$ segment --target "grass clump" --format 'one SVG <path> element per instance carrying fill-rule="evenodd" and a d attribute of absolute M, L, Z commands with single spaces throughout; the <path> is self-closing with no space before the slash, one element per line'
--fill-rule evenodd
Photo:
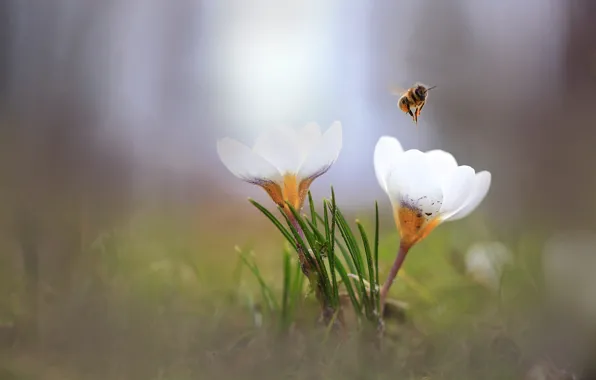
<path fill-rule="evenodd" d="M 257 208 L 270 220 L 286 239 L 289 245 L 299 259 L 301 271 L 309 280 L 311 288 L 321 307 L 321 318 L 328 327 L 335 325 L 345 331 L 345 320 L 344 311 L 347 299 L 350 303 L 359 325 L 364 321 L 371 322 L 380 326 L 379 310 L 378 263 L 379 219 L 377 206 L 375 216 L 375 234 L 372 247 L 364 227 L 358 221 L 356 234 L 352 229 L 336 203 L 335 192 L 331 188 L 331 200 L 323 200 L 322 213 L 317 213 L 310 191 L 308 195 L 310 217 L 302 215 L 287 202 L 290 213 L 284 212 L 284 208 L 278 207 L 283 220 L 277 218 L 258 202 L 251 200 L 252 204 Z M 284 260 L 282 300 L 289 299 L 290 284 L 296 281 L 286 252 Z M 242 255 L 243 260 L 259 280 L 261 292 L 269 300 L 270 289 L 262 279 L 257 268 Z M 287 308 L 292 308 L 294 304 L 283 304 L 279 309 L 280 318 L 287 318 L 290 312 Z M 288 321 L 279 323 L 286 328 L 289 326 Z M 292 301 L 297 298 L 293 294 Z M 290 288 L 294 291 L 299 288 Z"/>

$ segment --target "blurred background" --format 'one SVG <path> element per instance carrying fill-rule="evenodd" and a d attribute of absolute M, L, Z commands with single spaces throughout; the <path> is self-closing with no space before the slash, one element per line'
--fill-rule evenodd
<path fill-rule="evenodd" d="M 3 312 L 7 321 L 26 314 L 26 330 L 49 337 L 62 331 L 38 318 L 41 312 L 76 318 L 80 311 L 70 297 L 80 289 L 81 256 L 108 231 L 129 226 L 131 218 L 149 214 L 174 223 L 167 227 L 201 247 L 196 253 L 203 266 L 234 254 L 233 245 L 249 243 L 261 248 L 280 246 L 281 237 L 264 242 L 256 234 L 275 233 L 245 198 L 268 202 L 260 188 L 238 181 L 219 161 L 215 148 L 217 139 L 229 136 L 251 145 L 258 134 L 281 123 L 297 127 L 314 120 L 325 130 L 336 119 L 343 123 L 344 144 L 338 162 L 311 187 L 316 198 L 328 197 L 330 184 L 335 187 L 340 206 L 357 214 L 370 214 L 375 200 L 381 203 L 387 227 L 392 228 L 387 199 L 375 180 L 372 159 L 374 146 L 380 135 L 395 135 L 406 148 L 443 149 L 453 153 L 460 163 L 493 173 L 493 186 L 478 212 L 489 226 L 508 234 L 530 230 L 591 229 L 596 227 L 596 175 L 592 166 L 596 156 L 596 2 L 589 0 L 540 0 L 362 1 L 177 0 L 36 1 L 2 0 L 0 6 L 0 252 L 3 262 Z M 389 89 L 394 86 L 406 88 L 418 81 L 435 86 L 416 129 L 410 117 L 400 112 Z M 219 222 L 228 226 L 224 236 L 212 233 Z M 69 312 L 57 299 L 69 298 Z"/>

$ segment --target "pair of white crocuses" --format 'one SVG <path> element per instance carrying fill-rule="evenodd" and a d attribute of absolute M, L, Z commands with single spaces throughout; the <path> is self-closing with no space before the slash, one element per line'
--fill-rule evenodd
<path fill-rule="evenodd" d="M 415 149 L 404 151 L 399 141 L 395 138 L 384 136 L 379 139 L 374 152 L 374 168 L 379 184 L 388 195 L 392 205 L 395 218 L 401 237 L 401 245 L 409 247 L 425 237 L 442 222 L 463 218 L 472 212 L 486 196 L 491 182 L 491 174 L 486 171 L 476 172 L 471 166 L 459 165 L 450 153 L 440 150 L 432 150 L 424 153 Z M 220 158 L 226 167 L 235 175 L 245 181 L 261 186 L 279 206 L 285 207 L 286 201 L 299 210 L 302 206 L 310 185 L 314 179 L 328 171 L 338 157 L 342 146 L 342 128 L 340 122 L 336 122 L 323 134 L 318 125 L 311 123 L 298 130 L 282 127 L 271 130 L 258 137 L 252 149 L 230 138 L 219 140 L 217 147 Z"/>

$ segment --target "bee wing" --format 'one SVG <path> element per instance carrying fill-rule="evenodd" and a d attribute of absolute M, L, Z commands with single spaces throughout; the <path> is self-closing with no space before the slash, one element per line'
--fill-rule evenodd
<path fill-rule="evenodd" d="M 400 96 L 404 94 L 407 90 L 407 89 L 397 86 L 391 86 L 388 91 L 389 91 L 389 93 L 396 96 Z"/>

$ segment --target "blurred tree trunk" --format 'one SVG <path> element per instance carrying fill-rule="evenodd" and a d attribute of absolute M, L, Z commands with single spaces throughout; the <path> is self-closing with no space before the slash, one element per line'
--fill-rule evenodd
<path fill-rule="evenodd" d="M 584 229 L 596 227 L 596 203 L 592 201 L 596 187 L 596 177 L 593 163 L 596 158 L 596 153 L 593 148 L 596 143 L 596 110 L 594 106 L 594 95 L 596 88 L 596 2 L 589 0 L 566 1 L 567 12 L 565 16 L 566 24 L 561 70 L 559 74 L 563 79 L 562 86 L 555 91 L 553 101 L 544 105 L 533 121 L 536 127 L 531 130 L 533 136 L 527 136 L 526 141 L 529 146 L 533 146 L 532 153 L 538 155 L 533 185 L 528 190 L 528 194 L 541 194 L 534 205 L 552 224 L 556 228 Z"/>
<path fill-rule="evenodd" d="M 596 2 L 589 0 L 574 0 L 576 1 L 566 3 L 568 11 L 567 16 L 566 53 L 564 61 L 564 74 L 567 86 L 566 90 L 571 93 L 583 93 L 592 90 L 592 96 L 596 85 Z"/>
<path fill-rule="evenodd" d="M 101 43 L 97 43 L 97 30 L 105 30 L 113 2 L 65 2 L 60 0 L 50 3 L 0 2 L 0 16 L 12 22 L 0 22 L 0 29 L 9 32 L 0 36 L 0 74 L 0 84 L 8 84 L 0 89 L 10 104 L 9 123 L 4 123 L 0 151 L 6 171 L 2 190 L 7 190 L 7 204 L 14 208 L 10 216 L 16 229 L 14 238 L 20 248 L 26 280 L 28 309 L 31 319 L 24 326 L 43 342 L 46 330 L 47 317 L 69 300 L 74 269 L 81 254 L 89 245 L 100 228 L 108 225 L 125 212 L 129 191 L 130 166 L 120 146 L 107 146 L 97 141 L 98 126 L 105 118 L 100 107 L 106 80 L 101 75 L 109 56 Z M 40 284 L 44 284 L 44 292 L 40 291 Z"/>

